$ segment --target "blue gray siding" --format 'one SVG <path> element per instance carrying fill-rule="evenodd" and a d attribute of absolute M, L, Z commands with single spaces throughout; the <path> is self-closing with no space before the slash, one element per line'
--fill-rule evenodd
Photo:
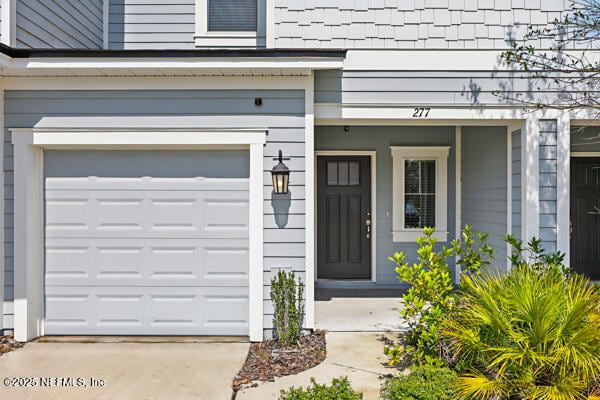
<path fill-rule="evenodd" d="M 114 49 L 173 48 L 182 49 L 194 47 L 195 22 L 195 0 L 179 0 L 175 1 L 157 0 L 146 0 L 142 1 L 130 0 L 110 0 L 109 17 L 109 48 Z"/>
<path fill-rule="evenodd" d="M 269 300 L 269 287 L 273 268 L 288 268 L 294 270 L 305 280 L 305 203 L 304 166 L 305 147 L 304 140 L 304 90 L 215 91 L 189 90 L 182 91 L 5 91 L 5 127 L 61 126 L 66 127 L 94 125 L 145 128 L 269 128 L 264 154 L 264 280 L 265 310 L 267 314 L 272 311 Z M 4 161 L 5 181 L 5 297 L 6 303 L 5 328 L 12 328 L 13 274 L 13 160 L 8 128 L 4 135 L 5 157 Z M 280 148 L 290 160 L 286 162 L 291 169 L 289 214 L 286 222 L 279 217 L 281 206 L 272 200 L 272 186 L 269 172 Z M 265 315 L 264 328 L 270 328 L 272 324 L 272 315 Z M 263 98 L 263 106 L 255 107 L 254 100 L 257 96 Z"/>
<path fill-rule="evenodd" d="M 381 285 L 399 284 L 396 275 L 393 264 L 388 258 L 398 251 L 404 251 L 408 261 L 416 261 L 418 246 L 414 243 L 400 243 L 392 241 L 393 203 L 392 160 L 390 146 L 451 146 L 448 162 L 448 219 L 449 241 L 454 239 L 455 225 L 455 202 L 456 198 L 455 185 L 455 127 L 382 127 L 352 126 L 347 134 L 341 126 L 316 126 L 315 131 L 315 150 L 377 150 L 376 183 L 376 225 L 377 241 L 376 245 L 377 259 L 377 269 L 376 284 Z"/>
<path fill-rule="evenodd" d="M 35 48 L 103 48 L 103 0 L 89 0 L 85 1 L 69 0 L 17 0 L 16 5 L 16 47 Z"/>
<path fill-rule="evenodd" d="M 386 104 L 428 105 L 443 104 L 461 106 L 465 105 L 482 107 L 488 105 L 505 105 L 508 99 L 521 92 L 527 101 L 551 102 L 557 99 L 557 90 L 542 90 L 537 87 L 547 88 L 525 74 L 511 71 L 487 71 L 483 70 L 467 71 L 379 71 L 357 70 L 348 71 L 331 70 L 329 71 L 315 71 L 315 102 L 320 103 L 363 104 L 369 105 Z M 502 90 L 503 96 L 496 95 L 497 90 Z M 548 83 L 548 89 L 552 88 L 553 83 Z"/>
<path fill-rule="evenodd" d="M 524 35 L 528 25 L 543 26 L 562 16 L 564 11 L 569 9 L 571 0 L 413 0 L 359 0 L 355 1 L 275 0 L 275 46 L 282 48 L 427 48 L 444 49 L 448 48 L 485 49 L 507 48 L 509 40 Z M 548 44 L 537 42 L 537 46 Z"/>
<path fill-rule="evenodd" d="M 521 209 L 522 205 L 521 201 L 522 195 L 522 186 L 521 163 L 522 158 L 521 149 L 521 130 L 518 130 L 511 133 L 512 149 L 512 232 L 511 230 L 512 235 L 520 239 L 522 230 L 522 211 Z"/>
<path fill-rule="evenodd" d="M 472 225 L 476 231 L 490 234 L 488 242 L 496 252 L 494 265 L 503 270 L 506 265 L 506 245 L 504 237 L 508 231 L 507 220 L 507 139 L 506 127 L 462 127 L 461 170 L 462 194 L 461 218 L 462 224 Z"/>
<path fill-rule="evenodd" d="M 109 17 L 109 48 L 114 49 L 189 49 L 195 47 L 195 40 L 196 28 L 195 24 L 196 0 L 110 0 Z M 265 16 L 265 0 L 259 0 L 257 29 L 258 47 L 264 46 L 266 29 Z"/>
<path fill-rule="evenodd" d="M 557 124 L 555 120 L 541 120 L 540 125 L 539 162 L 539 203 L 540 209 L 539 222 L 540 236 L 543 248 L 548 252 L 552 252 L 556 251 L 557 237 Z"/>

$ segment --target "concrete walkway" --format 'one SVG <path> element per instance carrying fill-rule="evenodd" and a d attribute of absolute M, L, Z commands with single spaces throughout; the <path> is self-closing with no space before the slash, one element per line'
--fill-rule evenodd
<path fill-rule="evenodd" d="M 277 399 L 281 389 L 285 390 L 292 386 L 309 386 L 310 378 L 314 377 L 318 383 L 330 383 L 333 378 L 347 375 L 354 389 L 364 393 L 364 400 L 379 400 L 379 395 L 382 375 L 398 372 L 398 370 L 385 366 L 387 359 L 383 353 L 384 344 L 381 340 L 382 336 L 393 338 L 398 334 L 390 333 L 358 332 L 331 332 L 326 334 L 327 348 L 327 356 L 324 362 L 313 368 L 296 375 L 278 378 L 275 382 L 261 383 L 258 387 L 245 389 L 237 393 L 236 400 L 256 400 Z"/>
<path fill-rule="evenodd" d="M 28 343 L 24 347 L 0 357 L 0 377 L 4 380 L 0 384 L 0 399 L 23 400 L 82 400 L 117 400 L 185 400 L 189 399 L 226 400 L 231 398 L 231 382 L 245 361 L 249 347 L 249 343 Z M 51 379 L 46 381 L 52 387 L 6 387 L 6 383 L 11 383 L 11 378 L 35 378 L 36 384 L 40 384 L 40 378 L 81 378 L 86 387 L 65 387 L 55 386 L 61 382 Z M 92 387 L 92 377 L 98 386 L 103 381 L 103 386 Z"/>

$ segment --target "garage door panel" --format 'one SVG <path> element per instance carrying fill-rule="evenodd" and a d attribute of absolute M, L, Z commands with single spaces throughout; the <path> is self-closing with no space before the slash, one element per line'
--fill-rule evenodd
<path fill-rule="evenodd" d="M 248 335 L 249 207 L 248 151 L 126 151 L 96 151 L 84 152 L 51 151 L 45 153 L 46 241 L 45 274 L 46 307 L 45 334 L 121 335 Z"/>
<path fill-rule="evenodd" d="M 80 239 L 60 238 L 47 238 L 46 243 L 46 285 L 69 285 L 160 286 L 248 286 L 249 253 L 248 241 L 244 239 L 133 239 L 89 238 Z"/>
<path fill-rule="evenodd" d="M 248 329 L 248 289 L 241 287 L 197 287 L 163 288 L 139 287 L 134 295 L 129 287 L 103 287 L 79 288 L 55 286 L 47 288 L 47 303 L 45 333 L 51 335 L 74 334 L 111 334 L 138 335 L 149 334 L 182 335 L 210 335 L 214 334 L 247 335 Z"/>
<path fill-rule="evenodd" d="M 165 191 L 169 192 L 180 191 L 248 191 L 249 178 L 229 178 L 225 179 L 213 178 L 156 178 L 148 176 L 132 178 L 114 178 L 90 176 L 91 177 L 72 177 L 68 178 L 60 177 L 46 177 L 45 182 L 45 186 L 46 190 L 65 190 L 88 191 L 117 191 L 121 192 L 136 191 Z"/>
<path fill-rule="evenodd" d="M 46 190 L 46 237 L 71 237 L 75 238 L 88 237 L 149 237 L 170 238 L 174 237 L 219 238 L 248 238 L 249 204 L 247 191 L 217 191 L 213 192 L 179 191 L 170 192 L 156 191 L 132 191 L 126 192 L 106 191 Z"/>

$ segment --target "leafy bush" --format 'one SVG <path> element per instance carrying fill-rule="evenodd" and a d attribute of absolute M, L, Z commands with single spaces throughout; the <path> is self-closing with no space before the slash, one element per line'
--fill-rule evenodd
<path fill-rule="evenodd" d="M 593 398 L 594 383 L 600 376 L 600 295 L 585 277 L 577 275 L 566 275 L 558 264 L 546 265 L 556 259 L 540 257 L 542 249 L 529 242 L 533 258 L 528 260 L 521 255 L 513 268 L 505 276 L 464 276 L 461 285 L 461 301 L 443 323 L 442 336 L 447 339 L 459 365 L 464 368 L 457 384 L 460 395 L 468 399 L 481 399 L 576 400 Z"/>
<path fill-rule="evenodd" d="M 453 392 L 457 377 L 456 373 L 448 368 L 429 366 L 425 365 L 417 368 L 408 375 L 394 378 L 387 381 L 382 389 L 381 398 L 384 400 L 458 400 L 458 397 Z"/>
<path fill-rule="evenodd" d="M 311 386 L 304 388 L 291 388 L 287 391 L 281 390 L 279 400 L 362 400 L 363 395 L 353 390 L 346 376 L 333 379 L 331 385 L 321 385 L 317 383 L 314 378 L 311 378 Z"/>
<path fill-rule="evenodd" d="M 402 297 L 402 306 L 400 313 L 409 328 L 406 336 L 407 346 L 396 345 L 384 347 L 384 353 L 388 356 L 390 365 L 398 363 L 407 355 L 411 355 L 417 364 L 443 365 L 445 363 L 440 359 L 439 330 L 441 323 L 456 301 L 451 273 L 448 267 L 448 258 L 456 256 L 460 257 L 458 263 L 464 265 L 464 269 L 469 273 L 477 273 L 482 266 L 489 264 L 489 260 L 493 254 L 493 250 L 486 243 L 487 235 L 477 233 L 477 239 L 473 238 L 472 227 L 466 226 L 462 233 L 462 240 L 453 241 L 451 249 L 444 247 L 440 250 L 436 250 L 437 240 L 434 236 L 435 230 L 431 228 L 424 228 L 424 237 L 417 238 L 418 250 L 418 262 L 411 264 L 405 261 L 405 255 L 402 251 L 389 258 L 398 265 L 395 270 L 401 282 L 408 283 L 411 287 Z"/>
<path fill-rule="evenodd" d="M 292 272 L 288 273 L 284 270 L 280 270 L 275 278 L 272 279 L 270 297 L 274 307 L 274 322 L 275 335 L 279 343 L 284 346 L 296 344 L 301 330 L 304 315 L 303 284 L 301 280 L 296 283 L 295 274 Z"/>

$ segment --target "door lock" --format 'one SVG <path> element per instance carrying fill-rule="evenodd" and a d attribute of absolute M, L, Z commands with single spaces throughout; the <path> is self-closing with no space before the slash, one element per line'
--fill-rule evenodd
<path fill-rule="evenodd" d="M 367 212 L 365 224 L 366 226 L 366 238 L 369 239 L 370 239 L 371 235 L 371 212 Z"/>

